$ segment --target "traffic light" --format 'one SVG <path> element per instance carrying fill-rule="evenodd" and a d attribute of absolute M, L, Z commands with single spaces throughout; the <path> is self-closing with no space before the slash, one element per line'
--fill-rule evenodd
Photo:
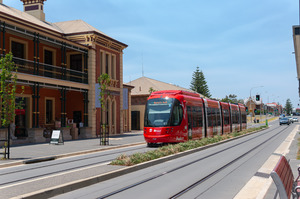
<path fill-rule="evenodd" d="M 260 101 L 260 95 L 256 95 L 256 101 Z"/>
<path fill-rule="evenodd" d="M 246 108 L 246 112 L 248 112 L 248 107 L 244 107 Z"/>
<path fill-rule="evenodd" d="M 257 113 L 257 109 L 254 109 L 254 113 Z"/>

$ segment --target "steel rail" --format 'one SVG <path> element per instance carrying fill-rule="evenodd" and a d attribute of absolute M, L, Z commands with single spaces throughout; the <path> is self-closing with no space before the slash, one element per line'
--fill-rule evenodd
<path fill-rule="evenodd" d="M 225 149 L 221 150 L 218 151 L 206 156 L 193 161 L 177 167 L 168 171 L 164 172 L 160 174 L 155 175 L 144 180 L 138 182 L 119 189 L 115 191 L 109 193 L 99 197 L 96 199 L 101 199 L 109 197 L 117 194 L 127 190 L 155 179 L 183 168 L 191 165 L 208 158 L 233 148 L 250 141 L 271 132 L 276 129 L 280 128 L 280 126 L 270 130 L 267 130 L 265 134 L 261 134 L 254 137 L 250 139 L 248 139 L 242 142 L 231 146 Z M 210 177 L 217 173 L 216 171 L 215 171 L 205 177 L 205 179 L 208 179 L 209 175 Z M 287 126 L 287 127 L 280 131 L 280 133 L 288 128 L 290 126 Z M 266 142 L 271 140 L 272 139 L 268 139 Z M 202 180 L 202 182 L 204 178 L 203 178 L 197 182 Z M 225 165 L 229 166 L 229 163 Z M 177 194 L 173 195 L 176 196 Z M 184 191 L 179 192 L 180 193 Z M 171 199 L 173 197 L 172 195 Z M 190 187 L 193 185 L 189 186 Z"/>
<path fill-rule="evenodd" d="M 43 166 L 39 166 L 34 168 L 30 168 L 16 171 L 9 172 L 1 174 L 0 175 L 1 176 L 9 175 L 10 174 L 15 173 L 13 174 L 18 173 L 26 171 L 31 171 L 36 169 L 45 168 L 53 166 L 61 165 L 70 163 L 74 162 L 78 162 L 84 160 L 92 159 L 96 158 L 103 157 L 110 155 L 132 151 L 138 150 L 146 147 L 136 147 L 135 149 L 131 149 L 123 150 L 120 152 L 115 152 L 99 155 L 94 156 L 90 157 L 82 158 L 59 163 L 55 163 Z M 103 161 L 101 161 L 96 163 L 92 163 L 74 167 L 65 169 L 63 170 L 50 172 L 42 174 L 29 177 L 21 179 L 8 182 L 4 183 L 0 183 L 0 188 L 2 186 L 11 184 L 24 181 L 33 179 L 47 176 L 51 176 L 53 174 L 63 173 L 63 172 L 75 170 L 83 167 L 87 167 L 103 163 L 111 161 L 115 159 L 115 158 L 107 160 Z"/>
<path fill-rule="evenodd" d="M 223 166 L 217 169 L 201 179 L 191 185 L 174 195 L 169 198 L 171 199 L 175 199 L 183 195 L 199 185 L 212 177 L 221 171 L 225 169 L 231 165 L 247 155 L 248 154 L 264 144 L 270 141 L 271 139 L 269 139 L 262 142 L 246 152 L 242 154 L 236 158 L 229 162 Z M 273 136 L 272 139 L 276 137 L 279 135 L 289 127 L 286 127 L 286 128 L 280 131 Z"/>

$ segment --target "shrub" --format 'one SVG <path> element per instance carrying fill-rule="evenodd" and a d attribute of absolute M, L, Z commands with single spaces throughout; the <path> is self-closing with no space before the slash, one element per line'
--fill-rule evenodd
<path fill-rule="evenodd" d="M 122 154 L 115 160 L 110 163 L 112 165 L 122 165 L 129 166 L 156 159 L 166 156 L 174 154 L 188 150 L 196 148 L 221 141 L 227 139 L 238 136 L 265 128 L 267 126 L 260 126 L 262 127 L 253 128 L 244 130 L 239 132 L 235 132 L 221 136 L 217 135 L 213 137 L 204 138 L 199 140 L 189 140 L 189 141 L 176 144 L 171 144 L 163 146 L 155 150 L 146 152 L 144 153 L 136 153 L 132 155 L 128 156 L 126 154 Z"/>

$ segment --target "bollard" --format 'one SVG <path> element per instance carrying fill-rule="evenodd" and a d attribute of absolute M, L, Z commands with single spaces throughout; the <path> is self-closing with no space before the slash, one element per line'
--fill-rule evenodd
<path fill-rule="evenodd" d="M 268 120 L 266 118 L 266 126 L 268 126 Z"/>

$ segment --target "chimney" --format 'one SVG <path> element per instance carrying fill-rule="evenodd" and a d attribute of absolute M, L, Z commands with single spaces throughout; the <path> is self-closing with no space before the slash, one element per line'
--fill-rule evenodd
<path fill-rule="evenodd" d="M 20 0 L 23 2 L 24 12 L 29 14 L 37 18 L 42 21 L 45 21 L 45 14 L 43 10 L 44 1 L 47 1 L 45 0 Z M 0 0 L 1 1 L 3 0 Z"/>

